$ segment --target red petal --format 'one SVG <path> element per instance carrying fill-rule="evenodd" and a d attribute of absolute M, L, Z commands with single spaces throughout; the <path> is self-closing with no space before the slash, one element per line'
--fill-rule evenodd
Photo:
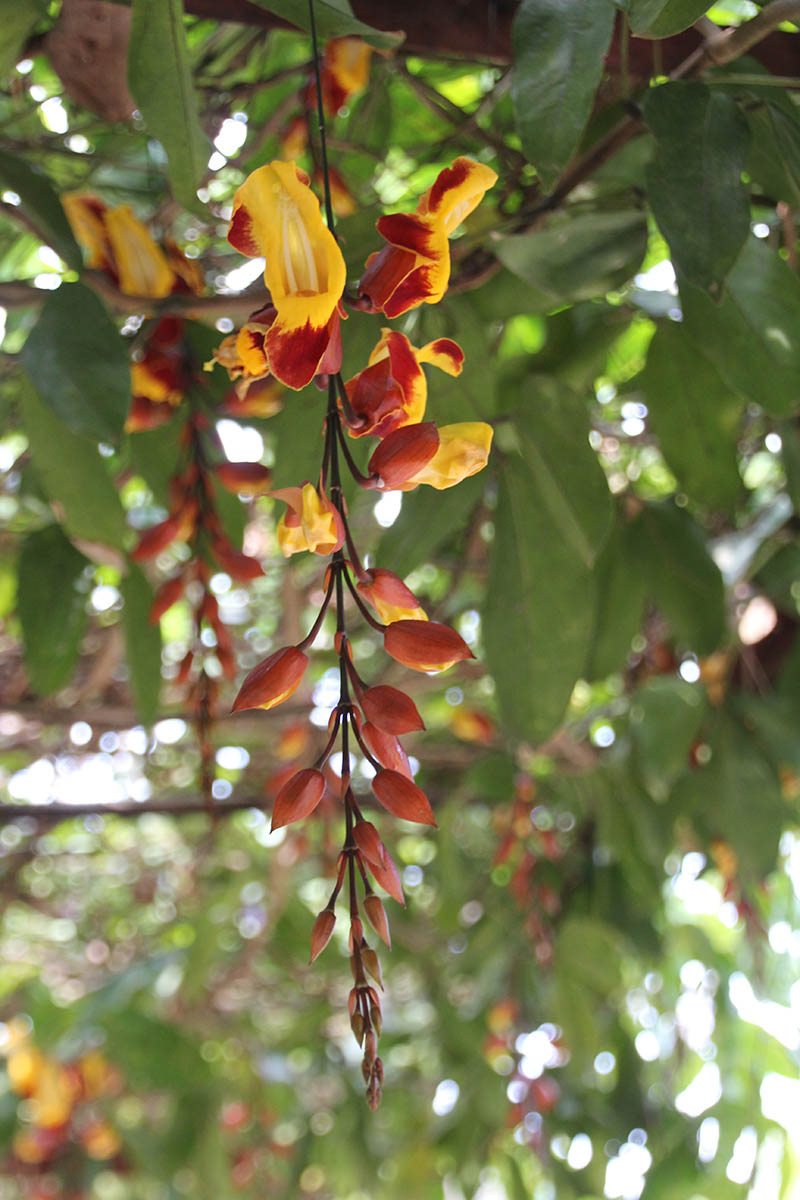
<path fill-rule="evenodd" d="M 419 787 L 403 775 L 393 770 L 385 770 L 378 773 L 372 783 L 373 790 L 380 803 L 393 815 L 399 818 L 417 823 L 435 826 L 436 822 L 426 796 Z"/>
<path fill-rule="evenodd" d="M 235 463 L 227 462 L 219 465 L 216 469 L 216 474 L 221 483 L 230 491 L 235 494 L 259 495 L 268 491 L 271 484 L 271 476 L 270 471 L 259 463 L 249 462 Z"/>
<path fill-rule="evenodd" d="M 335 373 L 341 365 L 341 355 L 338 364 L 327 351 L 332 340 L 336 345 L 336 337 L 339 332 L 339 316 L 335 311 L 327 324 L 321 327 L 312 325 L 309 321 L 299 329 L 285 326 L 275 321 L 265 338 L 272 375 L 292 389 L 299 390 L 307 385 L 320 370 L 321 361 L 325 358 L 326 373 Z"/>
<path fill-rule="evenodd" d="M 359 295 L 362 307 L 367 311 L 377 312 L 382 311 L 388 299 L 414 268 L 416 259 L 413 253 L 388 245 L 368 260 L 365 271 L 359 283 Z"/>
<path fill-rule="evenodd" d="M 263 571 L 257 560 L 236 550 L 221 538 L 214 540 L 213 546 L 215 556 L 220 566 L 235 579 L 239 582 L 247 582 L 262 575 Z"/>
<path fill-rule="evenodd" d="M 456 632 L 447 626 L 434 621 L 400 620 L 387 625 L 384 634 L 384 647 L 391 656 L 404 665 L 422 671 L 435 671 L 445 669 L 456 662 L 474 657 L 468 646 Z"/>
<path fill-rule="evenodd" d="M 362 697 L 362 708 L 368 721 L 387 733 L 398 735 L 424 729 L 424 724 L 414 703 L 410 697 L 398 689 L 385 685 L 378 685 L 366 690 Z"/>
<path fill-rule="evenodd" d="M 383 215 L 376 223 L 377 230 L 388 242 L 397 247 L 423 257 L 431 257 L 436 251 L 436 239 L 429 224 L 422 218 L 413 214 L 399 214 Z"/>
<path fill-rule="evenodd" d="M 293 776 L 284 786 L 276 797 L 273 810 L 271 830 L 274 830 L 307 817 L 318 805 L 325 789 L 325 779 L 320 771 L 313 769 L 304 769 Z"/>
<path fill-rule="evenodd" d="M 182 523 L 178 516 L 171 516 L 167 519 L 141 534 L 137 545 L 131 553 L 131 558 L 138 561 L 146 560 L 155 557 L 177 538 Z"/>
<path fill-rule="evenodd" d="M 260 257 L 262 250 L 253 234 L 251 217 L 247 207 L 242 204 L 233 215 L 227 237 L 230 244 L 241 253 L 249 257 Z"/>

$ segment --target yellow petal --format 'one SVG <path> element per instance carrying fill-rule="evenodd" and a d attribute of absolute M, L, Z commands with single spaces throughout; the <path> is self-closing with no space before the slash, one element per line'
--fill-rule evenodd
<path fill-rule="evenodd" d="M 242 252 L 252 257 L 263 255 L 266 260 L 264 277 L 282 326 L 301 328 L 307 324 L 318 329 L 328 323 L 343 292 L 346 280 L 345 263 L 335 239 L 323 222 L 318 200 L 308 185 L 299 179 L 294 163 L 275 161 L 254 171 L 235 194 L 229 241 Z"/>
<path fill-rule="evenodd" d="M 67 193 L 61 197 L 61 202 L 75 238 L 87 252 L 86 265 L 91 269 L 101 269 L 110 264 L 110 249 L 104 223 L 104 215 L 107 210 L 106 205 L 94 196 L 78 193 Z"/>
<path fill-rule="evenodd" d="M 471 214 L 497 179 L 497 173 L 487 166 L 464 157 L 458 157 L 451 166 L 441 172 L 435 182 L 420 202 L 417 212 L 432 217 L 448 236 Z"/>
<path fill-rule="evenodd" d="M 162 298 L 169 294 L 173 286 L 175 278 L 163 253 L 144 226 L 134 215 L 129 206 L 123 205 L 108 210 L 105 215 L 105 224 L 111 248 L 113 264 L 118 276 L 120 291 L 129 295 Z"/>
<path fill-rule="evenodd" d="M 423 483 L 442 491 L 455 485 L 464 479 L 479 472 L 487 463 L 493 435 L 492 426 L 481 422 L 467 422 L 440 427 L 439 432 L 439 446 L 433 457 L 422 470 L 417 473 L 410 482 L 414 487 Z"/>

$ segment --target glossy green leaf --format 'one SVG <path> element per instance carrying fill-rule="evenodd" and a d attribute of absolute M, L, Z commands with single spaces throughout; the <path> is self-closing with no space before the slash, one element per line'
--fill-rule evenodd
<path fill-rule="evenodd" d="M 513 55 L 512 96 L 517 128 L 525 153 L 534 165 L 545 188 L 551 188 L 577 147 L 593 107 L 595 91 L 603 73 L 603 58 L 610 42 L 616 9 L 611 0 L 598 0 L 590 6 L 575 0 L 522 0 L 512 26 L 512 51 Z"/>
<path fill-rule="evenodd" d="M 121 434 L 130 404 L 130 365 L 125 345 L 103 304 L 92 290 L 80 283 L 64 284 L 49 295 L 22 350 L 22 360 L 43 401 L 72 432 L 99 440 L 116 441 Z"/>
<path fill-rule="evenodd" d="M 0 187 L 17 194 L 20 199 L 20 206 L 43 241 L 54 249 L 69 267 L 80 271 L 83 262 L 80 248 L 76 242 L 59 199 L 50 181 L 41 169 L 30 165 L 22 159 L 4 150 L 0 152 Z M 17 5 L 18 10 L 25 6 Z"/>
<path fill-rule="evenodd" d="M 527 412 L 517 420 L 522 455 L 509 456 L 502 464 L 484 627 L 487 664 L 494 678 L 503 719 L 516 735 L 534 743 L 549 737 L 562 719 L 574 684 L 585 662 L 594 619 L 594 584 L 592 566 L 610 526 L 611 506 L 605 479 L 586 439 L 586 418 L 581 405 L 562 390 L 536 395 Z"/>
<path fill-rule="evenodd" d="M 664 322 L 658 329 L 650 345 L 645 369 L 640 378 L 643 395 L 648 408 L 648 421 L 657 437 L 664 457 L 685 492 L 694 500 L 713 508 L 731 508 L 742 487 L 737 465 L 737 442 L 745 401 L 742 396 L 732 391 L 715 366 L 688 335 L 680 323 Z"/>
<path fill-rule="evenodd" d="M 385 31 L 376 29 L 355 17 L 348 2 L 339 3 L 332 0 L 315 0 L 314 10 L 317 33 L 320 39 L 347 36 L 356 36 L 378 49 L 391 50 L 401 44 L 404 38 L 402 31 Z M 311 29 L 307 0 L 252 0 L 257 4 L 308 33 Z"/>
<path fill-rule="evenodd" d="M 40 695 L 51 695 L 68 682 L 75 667 L 86 622 L 86 593 L 78 585 L 88 561 L 67 539 L 58 525 L 51 525 L 28 536 L 23 543 L 19 564 L 18 611 L 22 628 L 26 668 L 34 689 Z"/>
<path fill-rule="evenodd" d="M 627 281 L 642 261 L 647 245 L 647 227 L 645 215 L 635 209 L 613 213 L 593 213 L 558 220 L 541 230 L 500 239 L 496 247 L 497 256 L 507 268 L 541 294 L 540 311 L 556 307 L 568 300 L 586 300 L 596 298 Z"/>
<path fill-rule="evenodd" d="M 786 415 L 800 409 L 800 281 L 774 249 L 752 236 L 747 241 L 728 279 L 722 304 L 714 305 L 697 289 L 681 283 L 681 299 L 684 312 L 684 327 L 729 385 L 770 413 Z"/>
<path fill-rule="evenodd" d="M 92 544 L 99 543 L 121 549 L 127 539 L 127 526 L 118 493 L 95 443 L 72 432 L 41 400 L 35 390 L 26 380 L 22 382 L 19 398 L 20 408 L 36 474 L 46 495 L 59 508 L 65 529 L 71 536 Z"/>
<path fill-rule="evenodd" d="M 0 79 L 5 80 L 9 73 L 21 57 L 26 41 L 40 19 L 47 14 L 46 4 L 41 0 L 27 0 L 23 3 L 18 0 L 0 0 Z"/>
<path fill-rule="evenodd" d="M 742 180 L 750 136 L 747 123 L 733 98 L 695 83 L 671 83 L 649 90 L 644 103 L 644 117 L 656 138 L 657 154 L 647 169 L 648 188 L 655 218 L 669 245 L 675 268 L 695 285 L 718 294 L 749 233 L 750 214 L 747 190 Z"/>
<path fill-rule="evenodd" d="M 631 641 L 641 628 L 646 592 L 646 583 L 640 567 L 635 534 L 629 522 L 618 516 L 610 535 L 597 560 L 595 571 L 597 591 L 597 603 L 591 643 L 585 672 L 588 679 L 600 679 L 623 669 L 631 649 Z"/>
<path fill-rule="evenodd" d="M 630 727 L 634 750 L 634 758 L 640 777 L 654 799 L 659 802 L 666 799 L 671 785 L 687 767 L 691 747 L 698 733 L 706 711 L 705 690 L 701 684 L 692 684 L 671 676 L 660 676 L 649 680 L 637 690 L 632 700 L 630 712 Z"/>
<path fill-rule="evenodd" d="M 628 0 L 628 17 L 632 33 L 637 37 L 662 38 L 674 35 L 691 26 L 709 7 L 707 0 Z"/>
<path fill-rule="evenodd" d="M 153 590 L 144 574 L 139 567 L 131 563 L 120 587 L 124 605 L 123 617 L 126 645 L 126 657 L 132 691 L 138 716 L 145 725 L 151 724 L 158 715 L 161 683 L 161 635 L 159 625 L 150 622 L 149 614 L 153 599 Z"/>
<path fill-rule="evenodd" d="M 800 125 L 792 105 L 788 110 L 781 104 L 765 102 L 748 105 L 745 109 L 751 132 L 750 150 L 747 165 L 748 174 L 759 183 L 766 195 L 795 207 L 800 203 Z"/>
<path fill-rule="evenodd" d="M 710 654 L 719 644 L 725 632 L 724 588 L 720 571 L 711 557 L 702 529 L 686 510 L 668 503 L 646 506 L 636 519 L 633 534 L 636 539 L 639 561 L 646 580 L 648 596 L 667 619 L 679 643 L 701 655 Z"/>
<path fill-rule="evenodd" d="M 128 85 L 152 135 L 161 142 L 168 160 L 168 175 L 174 198 L 187 209 L 204 211 L 197 198 L 196 191 L 206 170 L 210 147 L 199 122 L 184 25 L 182 0 L 133 0 L 128 63 Z"/>

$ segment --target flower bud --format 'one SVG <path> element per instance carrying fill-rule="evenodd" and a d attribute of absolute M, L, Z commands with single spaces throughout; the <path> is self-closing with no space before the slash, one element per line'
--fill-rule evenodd
<path fill-rule="evenodd" d="M 436 822 L 428 801 L 423 791 L 409 779 L 395 770 L 384 770 L 377 773 L 372 783 L 373 790 L 380 803 L 393 815 L 412 822 L 436 826 Z"/>
<path fill-rule="evenodd" d="M 357 590 L 373 607 L 378 613 L 382 621 L 387 624 L 400 619 L 412 619 L 427 620 L 427 616 L 413 593 L 396 574 L 388 570 L 378 568 L 364 572 L 367 578 L 357 583 Z"/>
<path fill-rule="evenodd" d="M 336 921 L 335 913 L 328 908 L 318 914 L 313 927 L 311 937 L 311 949 L 309 962 L 313 963 L 327 945 L 332 935 Z"/>
<path fill-rule="evenodd" d="M 408 756 L 399 741 L 394 735 L 386 733 L 368 722 L 363 725 L 361 732 L 367 746 L 377 761 L 384 767 L 398 772 L 411 780 L 412 774 Z"/>
<path fill-rule="evenodd" d="M 399 428 L 384 438 L 369 460 L 368 472 L 375 481 L 375 486 L 380 490 L 402 489 L 412 477 L 422 470 L 433 457 L 439 445 L 439 436 L 434 422 L 425 422 Z"/>
<path fill-rule="evenodd" d="M 408 695 L 398 689 L 385 685 L 377 685 L 365 690 L 362 697 L 362 707 L 368 722 L 387 734 L 399 735 L 424 729 L 424 724 L 414 703 Z"/>
<path fill-rule="evenodd" d="M 275 800 L 271 827 L 272 831 L 304 818 L 311 814 L 319 803 L 325 790 L 325 778 L 319 770 L 308 768 L 298 772 L 282 787 Z"/>
<path fill-rule="evenodd" d="M 379 897 L 373 894 L 368 894 L 364 900 L 364 909 L 371 926 L 386 945 L 391 949 L 391 941 L 387 916 L 383 905 Z"/>
<path fill-rule="evenodd" d="M 364 947 L 361 951 L 361 955 L 363 963 L 367 971 L 382 989 L 383 985 L 379 960 L 377 955 L 373 949 L 369 947 Z"/>
<path fill-rule="evenodd" d="M 233 711 L 251 708 L 269 709 L 279 704 L 293 694 L 301 682 L 308 663 L 308 657 L 295 646 L 283 648 L 275 652 L 253 669 L 245 679 L 233 704 Z"/>
<path fill-rule="evenodd" d="M 263 571 L 257 560 L 237 550 L 223 537 L 215 537 L 213 541 L 214 554 L 220 566 L 238 582 L 248 582 L 263 575 Z"/>
<path fill-rule="evenodd" d="M 176 540 L 181 530 L 181 520 L 179 516 L 173 515 L 142 533 L 136 546 L 132 551 L 130 557 L 136 561 L 142 561 L 154 558 Z"/>
<path fill-rule="evenodd" d="M 385 865 L 386 857 L 386 850 L 374 825 L 368 821 L 357 821 L 353 828 L 353 837 L 360 852 L 370 865 L 376 865 L 380 868 Z"/>
<path fill-rule="evenodd" d="M 271 473 L 265 466 L 254 462 L 246 462 L 236 463 L 226 462 L 219 465 L 216 469 L 216 476 L 226 489 L 236 495 L 257 496 L 265 494 L 271 488 Z"/>
<path fill-rule="evenodd" d="M 184 589 L 184 580 L 182 574 L 166 581 L 157 591 L 151 606 L 148 619 L 151 624 L 157 624 L 163 614 L 171 608 L 180 598 Z"/>
<path fill-rule="evenodd" d="M 383 866 L 371 863 L 369 868 L 374 879 L 388 894 L 405 908 L 405 902 L 399 872 L 389 853 L 385 850 L 385 860 Z"/>
<path fill-rule="evenodd" d="M 384 633 L 384 647 L 391 656 L 404 665 L 414 669 L 427 672 L 444 670 L 458 661 L 475 657 L 457 632 L 439 622 L 411 620 L 399 620 L 388 625 Z"/>

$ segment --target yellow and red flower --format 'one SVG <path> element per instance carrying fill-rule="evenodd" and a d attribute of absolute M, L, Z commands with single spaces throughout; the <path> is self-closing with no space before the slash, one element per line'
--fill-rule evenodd
<path fill-rule="evenodd" d="M 417 350 L 404 334 L 385 328 L 379 341 L 370 355 L 368 365 L 345 385 L 354 417 L 347 422 L 348 432 L 354 437 L 369 435 L 383 438 L 398 428 L 419 423 L 423 420 L 427 399 L 427 383 L 421 364 L 430 363 L 456 377 L 461 373 L 464 356 L 460 347 L 452 340 L 441 337 Z"/>
<path fill-rule="evenodd" d="M 363 579 L 358 582 L 357 591 L 371 604 L 385 624 L 402 619 L 427 620 L 427 615 L 420 605 L 414 594 L 394 572 L 380 568 L 373 568 L 366 571 Z"/>
<path fill-rule="evenodd" d="M 318 201 L 308 185 L 308 177 L 291 162 L 274 161 L 254 171 L 235 194 L 228 240 L 237 250 L 250 257 L 265 256 L 265 280 L 277 315 L 264 336 L 264 349 L 271 374 L 296 391 L 308 384 L 315 375 L 336 372 L 341 364 L 340 303 L 346 280 L 345 262 L 334 237 L 323 221 Z"/>
<path fill-rule="evenodd" d="M 493 436 L 493 428 L 485 422 L 463 422 L 437 428 L 431 421 L 401 427 L 384 438 L 369 460 L 370 484 L 379 490 L 412 490 L 421 484 L 427 484 L 438 490 L 449 488 L 481 470 L 487 463 Z"/>
<path fill-rule="evenodd" d="M 358 37 L 347 36 L 331 39 L 326 45 L 322 62 L 321 77 L 323 106 L 328 116 L 336 116 L 348 99 L 364 90 L 369 79 L 372 48 Z"/>
<path fill-rule="evenodd" d="M 369 312 L 381 311 L 393 318 L 423 303 L 438 303 L 446 292 L 450 272 L 449 237 L 481 201 L 486 191 L 494 185 L 498 176 L 490 167 L 461 156 L 451 166 L 440 173 L 436 181 L 420 200 L 415 214 L 394 214 L 381 217 L 377 223 L 377 230 L 390 244 L 370 258 L 359 286 L 362 305 Z"/>
<path fill-rule="evenodd" d="M 341 548 L 345 537 L 343 524 L 340 514 L 322 489 L 317 490 L 311 483 L 305 483 L 302 488 L 294 487 L 276 490 L 271 495 L 287 504 L 287 511 L 278 522 L 276 534 L 281 551 L 285 557 L 307 550 L 326 556 Z"/>
<path fill-rule="evenodd" d="M 173 290 L 176 279 L 164 253 L 127 205 L 109 207 L 95 196 L 78 193 L 68 193 L 61 200 L 76 238 L 87 251 L 87 264 L 90 268 L 105 270 L 115 281 L 121 292 L 131 295 L 163 298 Z"/>

